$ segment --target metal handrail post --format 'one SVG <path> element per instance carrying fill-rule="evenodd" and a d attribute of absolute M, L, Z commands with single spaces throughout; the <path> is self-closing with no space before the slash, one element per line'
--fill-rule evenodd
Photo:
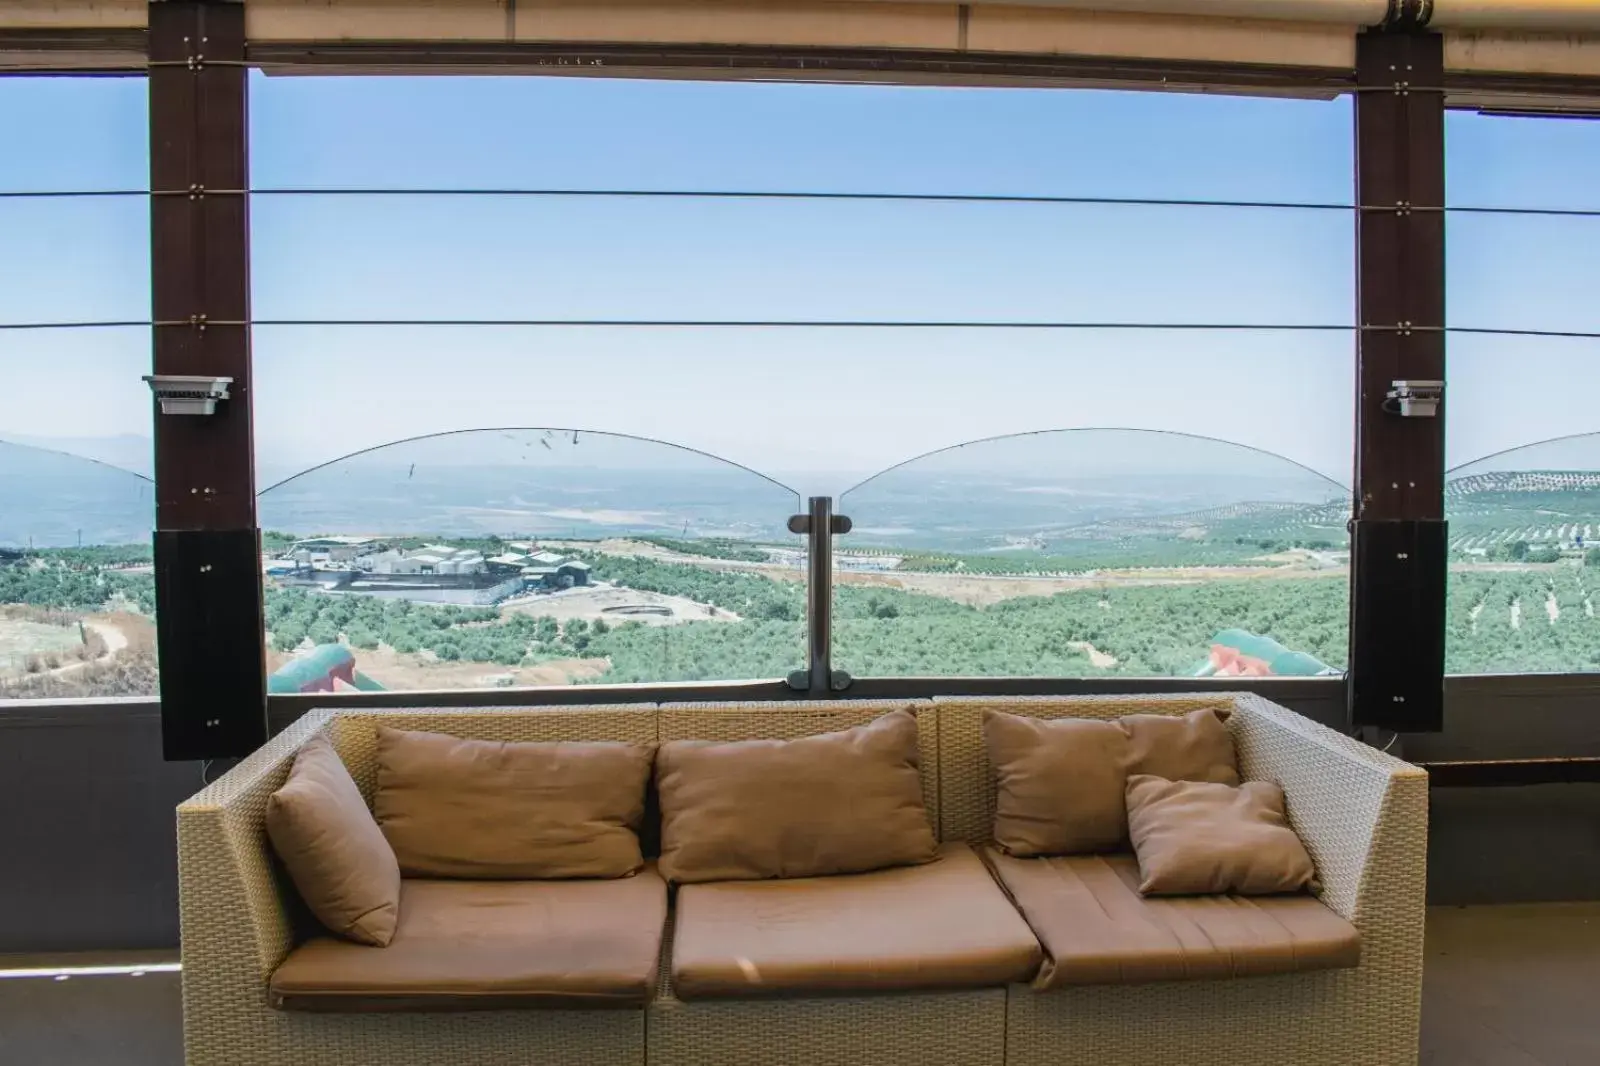
<path fill-rule="evenodd" d="M 831 662 L 833 561 L 832 540 L 834 535 L 850 532 L 851 524 L 848 517 L 833 514 L 833 499 L 824 495 L 809 498 L 808 513 L 791 516 L 788 526 L 791 532 L 807 536 L 806 620 L 807 638 L 807 667 L 790 674 L 789 685 L 816 697 L 824 697 L 848 687 L 850 679 L 846 673 L 833 671 Z"/>

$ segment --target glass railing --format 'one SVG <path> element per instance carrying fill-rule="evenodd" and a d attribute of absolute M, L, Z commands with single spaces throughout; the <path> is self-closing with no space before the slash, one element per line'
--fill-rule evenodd
<path fill-rule="evenodd" d="M 402 441 L 355 454 L 294 476 L 261 492 L 270 693 L 371 689 L 440 689 L 784 677 L 804 660 L 804 546 L 785 524 L 800 505 L 796 492 L 758 473 L 706 454 L 648 439 L 571 429 L 476 429 Z"/>
<path fill-rule="evenodd" d="M 1600 619 L 1596 619 L 1595 594 L 1600 591 L 1600 434 L 1582 434 L 1527 445 L 1461 465 L 1447 474 L 1445 508 L 1450 527 L 1446 667 L 1453 674 L 1600 671 Z"/>
<path fill-rule="evenodd" d="M 1143 430 L 1081 429 L 997 437 L 934 452 L 879 474 L 844 493 L 837 507 L 854 525 L 835 545 L 834 663 L 853 676 L 1312 676 L 1342 672 L 1347 642 L 1349 492 L 1335 481 L 1280 456 L 1210 438 Z"/>
<path fill-rule="evenodd" d="M 154 487 L 149 478 L 112 465 L 48 449 L 0 442 L 0 700 L 153 695 L 156 691 L 155 597 L 150 538 L 154 519 Z"/>

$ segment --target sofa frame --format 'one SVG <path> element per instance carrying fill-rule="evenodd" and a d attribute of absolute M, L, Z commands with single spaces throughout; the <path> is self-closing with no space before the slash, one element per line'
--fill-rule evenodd
<path fill-rule="evenodd" d="M 928 700 L 665 704 L 462 709 L 326 710 L 311 711 L 178 809 L 185 1055 L 188 1066 L 434 1066 L 733 1066 L 1224 1066 L 1407 1066 L 1416 1062 L 1421 999 L 1428 778 L 1420 770 L 1250 693 L 1049 697 L 953 697 Z M 374 778 L 376 723 L 491 740 L 601 740 L 657 743 L 675 739 L 793 738 L 861 725 L 895 708 L 911 708 L 918 716 L 924 797 L 939 839 L 986 843 L 995 794 L 980 731 L 984 707 L 1039 717 L 1114 718 L 1133 713 L 1183 714 L 1201 708 L 1227 709 L 1244 779 L 1277 781 L 1284 789 L 1289 815 L 1318 868 L 1325 903 L 1360 929 L 1363 955 L 1359 967 L 1279 976 L 1077 987 L 1038 992 L 1025 985 L 947 992 L 684 1002 L 674 996 L 670 980 L 671 932 L 665 939 L 658 997 L 645 1009 L 336 1014 L 275 1010 L 268 999 L 268 978 L 306 931 L 303 910 L 272 854 L 264 824 L 267 797 L 284 782 L 299 747 L 316 733 L 328 734 L 369 802 Z"/>

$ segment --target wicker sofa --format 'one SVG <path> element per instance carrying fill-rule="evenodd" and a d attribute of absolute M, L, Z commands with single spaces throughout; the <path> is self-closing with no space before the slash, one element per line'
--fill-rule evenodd
<path fill-rule="evenodd" d="M 193 1066 L 276 1066 L 283 1063 L 395 1066 L 406 1064 L 732 1064 L 1086 1064 L 1305 1064 L 1393 1066 L 1415 1062 L 1420 1008 L 1427 786 L 1424 773 L 1250 694 L 943 699 L 928 701 L 835 701 L 768 704 L 687 704 L 451 710 L 319 711 L 307 715 L 178 810 L 186 1060 Z M 1077 987 L 1038 993 L 1026 985 L 953 991 L 748 1000 L 680 1000 L 664 964 L 657 998 L 643 1010 L 542 1010 L 404 1014 L 295 1013 L 272 1008 L 268 979 L 297 941 L 297 903 L 274 862 L 264 831 L 266 798 L 284 782 L 297 749 L 316 732 L 327 733 L 365 794 L 373 789 L 375 723 L 496 740 L 611 740 L 651 743 L 679 739 L 793 738 L 849 728 L 905 706 L 917 713 L 925 802 L 941 840 L 982 843 L 988 835 L 995 795 L 980 730 L 986 706 L 1037 717 L 1114 718 L 1133 713 L 1181 714 L 1205 707 L 1227 708 L 1243 777 L 1278 781 L 1323 884 L 1323 902 L 1360 929 L 1360 966 L 1279 976 Z M 670 927 L 662 958 L 672 958 Z"/>

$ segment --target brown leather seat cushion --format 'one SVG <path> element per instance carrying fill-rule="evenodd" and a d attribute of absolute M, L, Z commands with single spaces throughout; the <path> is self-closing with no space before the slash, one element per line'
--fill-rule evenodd
<path fill-rule="evenodd" d="M 964 844 L 949 844 L 927 865 L 829 877 L 684 885 L 678 891 L 672 962 L 673 986 L 679 998 L 746 997 L 780 994 L 817 994 L 994 986 L 1031 979 L 1042 957 L 1037 941 L 972 850 Z"/>
<path fill-rule="evenodd" d="M 402 881 L 398 929 L 387 948 L 362 946 L 331 938 L 314 939 L 292 952 L 271 977 L 272 1003 L 280 1009 L 318 1011 L 387 1011 L 639 1007 L 653 998 L 666 913 L 666 884 L 650 866 L 628 879 L 576 881 Z"/>
<path fill-rule="evenodd" d="M 1310 895 L 1243 897 L 1226 895 L 1148 898 L 1139 895 L 1139 869 L 1134 856 L 1120 855 L 1018 859 L 989 848 L 985 854 L 1046 950 L 1047 958 L 1033 985 L 1039 989 L 1076 985 L 1255 976 L 1355 966 L 1361 961 L 1358 929 Z"/>

